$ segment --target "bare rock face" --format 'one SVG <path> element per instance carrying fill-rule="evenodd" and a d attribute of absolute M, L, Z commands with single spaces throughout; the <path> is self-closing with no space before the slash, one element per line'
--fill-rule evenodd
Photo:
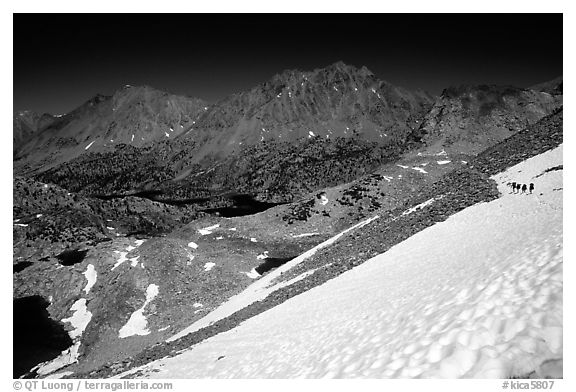
<path fill-rule="evenodd" d="M 415 139 L 424 142 L 431 150 L 438 150 L 445 149 L 449 152 L 457 152 L 465 154 L 476 154 L 534 123 L 546 116 L 562 105 L 562 96 L 538 91 L 507 86 L 493 86 L 480 85 L 446 89 L 425 118 L 422 124 L 414 134 Z"/>

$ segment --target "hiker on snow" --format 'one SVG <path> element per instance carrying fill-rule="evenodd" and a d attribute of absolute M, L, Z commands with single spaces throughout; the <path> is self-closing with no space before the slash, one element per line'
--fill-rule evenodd
<path fill-rule="evenodd" d="M 524 194 L 526 192 L 527 188 L 526 184 L 523 184 L 522 187 L 522 193 Z"/>
<path fill-rule="evenodd" d="M 531 195 L 534 189 L 534 184 L 532 183 L 530 183 L 529 189 Z"/>

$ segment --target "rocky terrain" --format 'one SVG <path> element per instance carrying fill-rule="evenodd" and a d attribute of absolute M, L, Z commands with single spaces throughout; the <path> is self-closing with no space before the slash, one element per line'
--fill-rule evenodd
<path fill-rule="evenodd" d="M 349 269 L 407 237 L 469 205 L 499 196 L 487 177 L 493 171 L 562 142 L 562 95 L 508 87 L 470 87 L 446 90 L 438 100 L 423 92 L 410 92 L 377 79 L 370 71 L 338 63 L 312 72 L 287 71 L 252 89 L 207 106 L 202 101 L 163 93 L 148 87 L 126 87 L 111 97 L 98 96 L 71 113 L 51 119 L 25 115 L 15 126 L 14 199 L 14 299 L 54 321 L 49 336 L 70 335 L 69 347 L 52 362 L 45 356 L 33 363 L 29 358 L 20 367 L 20 374 L 39 364 L 29 375 L 43 376 L 62 368 L 77 375 L 101 376 L 134 366 L 204 339 Z M 161 342 L 202 317 L 273 269 L 377 214 L 377 222 L 360 228 L 308 259 L 275 283 L 288 285 L 266 298 L 204 329 L 167 345 Z M 404 216 L 401 212 L 438 197 L 434 208 Z M 289 279 L 309 274 L 291 285 Z"/>
<path fill-rule="evenodd" d="M 105 200 L 84 197 L 51 184 L 40 183 L 28 178 L 15 177 L 13 181 L 14 202 L 13 209 L 14 219 L 13 223 L 14 231 L 13 254 L 14 264 L 41 261 L 56 256 L 65 250 L 85 248 L 103 242 L 110 241 L 120 236 L 143 234 L 147 236 L 162 234 L 189 222 L 199 214 L 197 206 L 174 206 L 134 197 Z"/>

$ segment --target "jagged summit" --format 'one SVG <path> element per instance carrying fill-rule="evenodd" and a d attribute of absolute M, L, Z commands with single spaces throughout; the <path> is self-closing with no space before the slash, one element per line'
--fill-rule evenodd
<path fill-rule="evenodd" d="M 248 91 L 231 95 L 211 106 L 182 137 L 191 139 L 202 146 L 197 155 L 197 160 L 214 153 L 227 154 L 244 146 L 267 142 L 290 142 L 303 138 L 321 137 L 327 139 L 342 137 L 353 137 L 385 144 L 401 142 L 417 126 L 418 122 L 433 104 L 433 96 L 422 92 L 413 92 L 379 80 L 365 67 L 359 68 L 338 62 L 327 67 L 305 72 L 298 70 L 286 70 Z"/>

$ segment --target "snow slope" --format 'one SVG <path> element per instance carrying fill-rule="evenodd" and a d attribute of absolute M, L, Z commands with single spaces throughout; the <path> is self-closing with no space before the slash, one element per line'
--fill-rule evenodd
<path fill-rule="evenodd" d="M 236 328 L 208 339 L 174 357 L 159 360 L 120 376 L 142 370 L 147 378 L 237 378 L 362 377 L 393 378 L 474 377 L 493 378 L 527 374 L 534 370 L 540 375 L 541 365 L 550 366 L 563 357 L 562 323 L 563 250 L 562 237 L 562 170 L 550 171 L 536 178 L 547 169 L 562 164 L 562 146 L 527 160 L 494 177 L 503 196 L 491 202 L 474 205 L 427 229 L 347 272 L 246 321 Z M 512 194 L 506 184 L 510 181 L 535 183 L 536 189 L 533 195 Z"/>

